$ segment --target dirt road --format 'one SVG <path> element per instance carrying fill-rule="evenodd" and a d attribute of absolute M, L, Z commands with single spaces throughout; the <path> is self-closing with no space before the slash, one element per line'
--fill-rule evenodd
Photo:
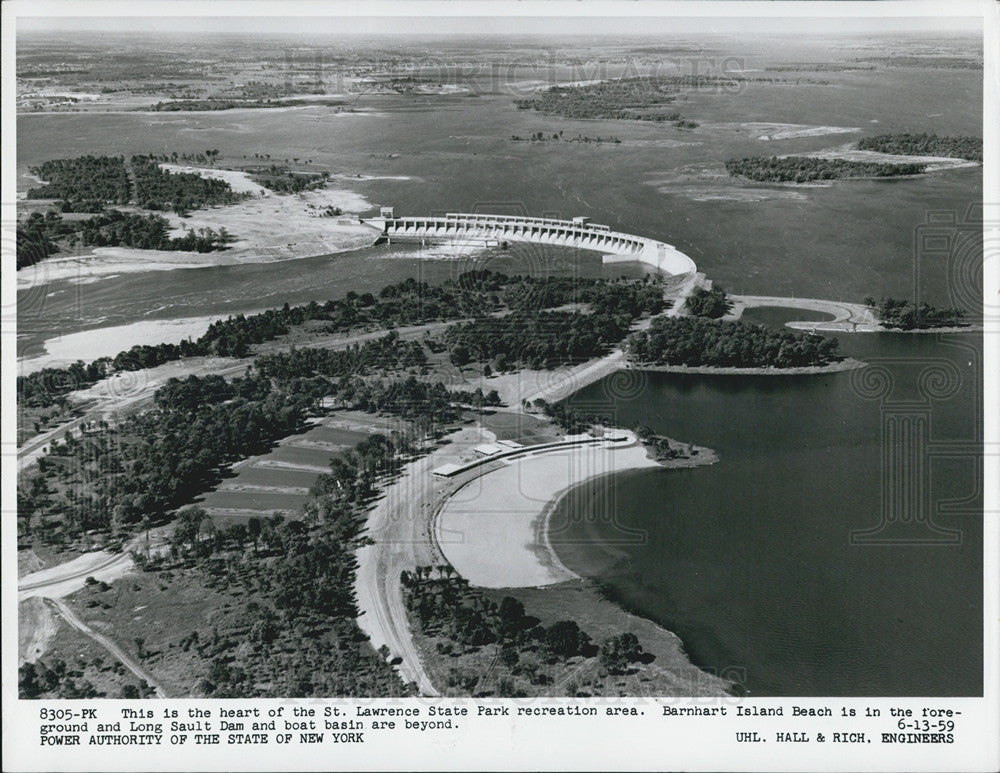
<path fill-rule="evenodd" d="M 47 603 L 71 626 L 91 638 L 103 647 L 116 658 L 138 678 L 152 686 L 158 698 L 165 698 L 170 697 L 163 687 L 155 681 L 153 677 L 127 655 L 121 648 L 108 638 L 90 628 L 60 599 L 46 599 Z"/>

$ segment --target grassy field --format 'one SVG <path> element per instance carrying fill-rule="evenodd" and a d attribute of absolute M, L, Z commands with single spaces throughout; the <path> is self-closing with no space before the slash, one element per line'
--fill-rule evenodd
<path fill-rule="evenodd" d="M 183 641 L 195 631 L 208 625 L 222 630 L 241 614 L 234 601 L 239 592 L 223 594 L 205 586 L 201 573 L 190 570 L 177 570 L 168 577 L 157 574 L 135 573 L 115 583 L 107 590 L 100 590 L 99 586 L 88 586 L 66 600 L 83 621 L 93 629 L 111 638 L 160 682 L 171 697 L 196 694 L 204 666 L 194 646 L 184 646 Z M 51 648 L 51 654 L 68 660 L 80 637 L 87 642 L 86 656 L 91 659 L 94 653 L 103 655 L 105 660 L 114 660 L 99 644 L 63 625 Z M 64 631 L 71 631 L 72 638 L 64 637 Z M 126 671 L 126 676 L 134 682 L 135 678 Z"/>
<path fill-rule="evenodd" d="M 512 596 L 524 604 L 527 615 L 546 627 L 562 620 L 574 620 L 597 646 L 607 639 L 625 632 L 635 632 L 644 651 L 643 657 L 622 673 L 610 673 L 602 667 L 597 654 L 586 657 L 579 655 L 550 664 L 537 647 L 522 648 L 516 665 L 505 665 L 500 656 L 500 649 L 494 644 L 477 647 L 464 647 L 442 636 L 430 636 L 420 632 L 415 620 L 411 619 L 411 630 L 428 674 L 442 694 L 450 696 L 484 695 L 531 696 L 705 696 L 725 694 L 726 682 L 701 671 L 689 662 L 679 639 L 650 621 L 630 615 L 615 604 L 601 597 L 593 585 L 584 581 L 575 581 L 541 589 L 478 589 L 489 600 L 499 604 L 505 596 Z"/>
<path fill-rule="evenodd" d="M 139 680 L 131 672 L 100 644 L 85 634 L 75 629 L 56 616 L 56 630 L 45 651 L 37 660 L 51 669 L 60 660 L 66 663 L 67 672 L 77 687 L 88 681 L 97 693 L 97 697 L 122 698 L 125 686 L 140 688 Z M 39 698 L 54 697 L 44 692 Z M 120 641 L 124 649 L 127 641 Z"/>

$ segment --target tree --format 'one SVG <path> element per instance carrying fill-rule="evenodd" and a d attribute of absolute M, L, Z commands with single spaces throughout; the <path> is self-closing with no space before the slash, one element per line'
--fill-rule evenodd
<path fill-rule="evenodd" d="M 512 648 L 506 648 L 501 650 L 499 657 L 501 663 L 509 669 L 512 669 L 517 666 L 520 659 L 518 652 Z"/>
<path fill-rule="evenodd" d="M 611 673 L 623 673 L 629 665 L 637 660 L 643 651 L 636 636 L 629 631 L 618 636 L 611 637 L 605 640 L 601 646 L 599 656 L 601 666 L 605 668 Z"/>
<path fill-rule="evenodd" d="M 566 658 L 576 655 L 580 652 L 582 646 L 589 642 L 589 638 L 580 629 L 576 621 L 559 621 L 547 629 L 544 639 L 544 645 L 546 649 L 552 656 Z"/>
<path fill-rule="evenodd" d="M 525 617 L 525 609 L 523 603 L 513 597 L 505 596 L 501 601 L 498 612 L 498 635 L 503 640 L 514 640 L 523 629 Z"/>
<path fill-rule="evenodd" d="M 18 672 L 18 680 L 19 694 L 21 698 L 32 699 L 39 697 L 43 691 L 43 687 L 35 663 L 27 662 L 19 667 Z"/>
<path fill-rule="evenodd" d="M 121 691 L 121 697 L 125 699 L 138 699 L 142 697 L 137 686 L 131 683 L 123 684 Z"/>

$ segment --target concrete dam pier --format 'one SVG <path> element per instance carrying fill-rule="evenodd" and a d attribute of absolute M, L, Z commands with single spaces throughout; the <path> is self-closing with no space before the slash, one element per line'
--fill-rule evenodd
<path fill-rule="evenodd" d="M 416 217 L 395 217 L 392 208 L 384 207 L 379 218 L 364 218 L 362 222 L 382 232 L 378 242 L 395 241 L 425 243 L 470 242 L 501 246 L 506 242 L 529 242 L 577 248 L 602 252 L 605 263 L 637 261 L 647 264 L 671 276 L 695 279 L 697 271 L 694 261 L 671 245 L 651 239 L 611 230 L 608 226 L 591 223 L 588 218 L 578 217 L 568 220 L 485 214 L 450 213 L 442 216 Z"/>

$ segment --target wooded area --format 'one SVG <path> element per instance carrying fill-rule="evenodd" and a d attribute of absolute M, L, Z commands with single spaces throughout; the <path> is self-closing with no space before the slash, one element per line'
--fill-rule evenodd
<path fill-rule="evenodd" d="M 983 143 L 981 138 L 969 136 L 941 137 L 932 133 L 899 133 L 877 135 L 863 138 L 857 142 L 858 149 L 901 155 L 934 156 L 951 157 L 982 162 Z"/>
<path fill-rule="evenodd" d="M 759 156 L 727 160 L 725 166 L 731 176 L 738 176 L 758 182 L 793 182 L 798 183 L 846 178 L 896 177 L 920 174 L 926 170 L 926 164 L 906 163 L 864 162 L 810 157 L 806 156 L 766 157 Z"/>
<path fill-rule="evenodd" d="M 959 327 L 969 325 L 965 320 L 966 312 L 957 308 L 941 308 L 932 306 L 926 303 L 914 304 L 909 300 L 886 297 L 874 298 L 868 295 L 864 300 L 869 309 L 874 313 L 880 324 L 889 328 L 905 330 L 924 329 L 943 327 Z"/>
<path fill-rule="evenodd" d="M 763 367 L 781 368 L 825 365 L 841 359 L 837 354 L 839 342 L 835 339 L 787 330 L 775 331 L 761 324 L 738 321 L 724 322 L 695 317 L 656 317 L 648 330 L 632 334 L 626 341 L 625 350 L 629 359 L 639 364 L 758 368 Z"/>

